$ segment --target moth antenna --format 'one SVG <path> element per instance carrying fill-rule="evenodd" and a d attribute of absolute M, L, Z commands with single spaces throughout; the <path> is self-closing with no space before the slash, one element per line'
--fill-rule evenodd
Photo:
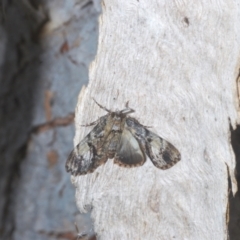
<path fill-rule="evenodd" d="M 126 108 L 129 108 L 129 100 L 128 100 L 125 105 Z"/>
<path fill-rule="evenodd" d="M 95 125 L 98 123 L 99 119 L 98 119 L 95 121 L 87 124 L 81 125 L 79 126 L 86 127 L 87 127 Z"/>
<path fill-rule="evenodd" d="M 93 98 L 93 99 L 98 106 L 108 112 L 111 113 L 112 111 L 108 109 L 105 107 L 104 107 L 100 104 Z"/>

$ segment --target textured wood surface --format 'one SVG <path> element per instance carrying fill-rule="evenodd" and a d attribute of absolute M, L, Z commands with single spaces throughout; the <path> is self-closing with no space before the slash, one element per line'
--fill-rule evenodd
<path fill-rule="evenodd" d="M 76 112 L 76 131 L 75 146 L 90 129 L 79 126 L 93 121 L 106 113 L 91 100 L 92 96 L 101 104 L 113 110 L 123 108 L 126 101 L 137 111 L 133 115 L 144 125 L 153 126 L 152 130 L 175 145 L 181 152 L 182 160 L 172 168 L 164 171 L 155 168 L 149 160 L 141 167 L 129 169 L 119 167 L 110 160 L 91 174 L 71 178 L 77 189 L 77 205 L 81 211 L 92 208 L 92 216 L 99 239 L 227 239 L 228 178 L 230 174 L 233 192 L 237 189 L 234 177 L 235 162 L 229 138 L 229 122 L 235 128 L 237 121 L 236 85 L 239 63 L 240 37 L 238 23 L 240 19 L 239 8 L 236 1 L 212 1 L 206 4 L 202 1 L 195 2 L 187 1 L 149 1 L 145 0 L 131 1 L 108 0 L 102 2 L 102 14 L 99 20 L 100 25 L 97 55 L 90 69 L 90 83 L 81 91 Z"/>
<path fill-rule="evenodd" d="M 0 96 L 0 240 L 7 240 L 54 240 L 58 239 L 67 240 L 76 239 L 77 233 L 73 222 L 77 222 L 80 231 L 86 230 L 89 221 L 81 216 L 75 204 L 75 190 L 70 181 L 70 176 L 65 170 L 65 163 L 72 146 L 72 141 L 74 134 L 74 110 L 79 92 L 83 84 L 87 84 L 88 76 L 88 65 L 95 55 L 97 46 L 97 31 L 99 10 L 96 4 L 88 0 L 71 0 L 67 1 L 51 0 L 47 1 L 31 0 L 18 0 L 8 1 L 2 0 L 0 6 Z"/>

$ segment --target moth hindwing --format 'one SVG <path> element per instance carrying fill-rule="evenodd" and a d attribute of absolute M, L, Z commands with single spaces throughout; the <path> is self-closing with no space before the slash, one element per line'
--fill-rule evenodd
<path fill-rule="evenodd" d="M 126 103 L 126 108 L 120 111 L 113 112 L 99 104 L 94 100 L 98 106 L 108 112 L 107 114 L 101 117 L 96 121 L 85 126 L 95 125 L 93 129 L 88 134 L 73 150 L 68 157 L 66 164 L 66 171 L 74 175 L 82 175 L 93 172 L 98 166 L 105 163 L 108 159 L 114 158 L 115 163 L 121 166 L 130 167 L 143 165 L 146 160 L 146 155 L 150 158 L 153 164 L 158 168 L 163 169 L 167 169 L 173 166 L 181 159 L 179 151 L 174 146 L 151 131 L 141 124 L 135 119 L 126 115 L 134 112 L 134 110 L 128 107 L 128 103 Z"/>

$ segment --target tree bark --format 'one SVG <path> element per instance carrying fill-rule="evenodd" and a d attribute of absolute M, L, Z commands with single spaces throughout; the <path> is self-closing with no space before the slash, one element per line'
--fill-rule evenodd
<path fill-rule="evenodd" d="M 33 240 L 49 240 L 60 239 L 71 240 L 76 239 L 77 232 L 74 225 L 76 221 L 80 231 L 86 229 L 89 224 L 85 217 L 80 215 L 75 203 L 74 188 L 64 167 L 66 159 L 72 147 L 72 141 L 74 134 L 74 110 L 79 92 L 83 84 L 87 84 L 88 76 L 88 65 L 95 55 L 97 46 L 97 19 L 100 8 L 90 0 L 72 0 L 67 1 L 51 0 L 15 0 L 9 1 L 3 0 L 0 4 L 0 30 L 1 34 L 0 49 L 0 137 L 0 239 Z"/>
<path fill-rule="evenodd" d="M 136 111 L 133 115 L 144 125 L 153 126 L 152 130 L 173 144 L 181 151 L 182 160 L 167 171 L 155 168 L 149 159 L 143 166 L 129 169 L 117 166 L 110 160 L 90 174 L 71 178 L 76 187 L 77 205 L 82 213 L 91 207 L 95 230 L 99 239 L 227 239 L 229 176 L 233 193 L 238 189 L 234 177 L 235 161 L 230 141 L 230 124 L 235 128 L 239 119 L 237 114 L 236 79 L 239 67 L 240 39 L 239 28 L 240 12 L 236 1 L 212 1 L 205 5 L 203 1 L 194 2 L 136 0 L 132 1 L 111 0 L 102 2 L 102 14 L 99 20 L 100 25 L 97 56 L 91 66 L 89 85 L 81 91 L 76 110 L 76 127 L 75 146 L 92 129 L 79 126 L 93 121 L 106 113 L 92 101 L 93 96 L 101 105 L 113 110 L 122 109 L 126 101 Z"/>

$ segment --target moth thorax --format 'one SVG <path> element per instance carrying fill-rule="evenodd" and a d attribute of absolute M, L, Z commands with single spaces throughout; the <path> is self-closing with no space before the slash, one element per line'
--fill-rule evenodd
<path fill-rule="evenodd" d="M 121 132 L 122 128 L 123 124 L 124 126 L 125 118 L 121 116 L 118 114 L 117 113 L 113 119 L 112 131 L 117 132 Z"/>

